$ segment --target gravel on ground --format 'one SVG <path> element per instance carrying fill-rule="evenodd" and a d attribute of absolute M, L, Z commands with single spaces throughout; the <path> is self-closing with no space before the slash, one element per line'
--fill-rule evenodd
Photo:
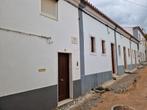
<path fill-rule="evenodd" d="M 134 110 L 147 110 L 147 67 L 144 68 L 138 71 L 137 72 L 136 74 L 132 74 L 124 78 L 118 82 L 113 85 L 112 86 L 113 90 L 109 92 L 103 94 L 102 97 L 103 100 L 100 104 L 98 101 L 97 106 L 91 108 L 93 109 L 90 110 L 111 110 L 111 107 L 115 105 L 121 105 L 130 106 L 134 108 L 136 109 Z M 120 92 L 118 88 L 126 88 L 128 89 L 124 92 Z M 128 83 L 128 82 L 132 84 L 131 85 L 129 84 Z"/>
<path fill-rule="evenodd" d="M 144 69 L 137 70 L 134 74 L 130 74 L 126 76 L 119 80 L 117 80 L 111 85 L 107 88 L 111 91 L 108 91 L 102 94 L 91 91 L 85 95 L 78 98 L 74 100 L 70 103 L 59 108 L 56 110 L 111 110 L 112 107 L 116 105 L 120 105 L 129 106 L 133 108 L 135 108 L 135 110 L 147 110 L 147 67 L 142 68 Z"/>

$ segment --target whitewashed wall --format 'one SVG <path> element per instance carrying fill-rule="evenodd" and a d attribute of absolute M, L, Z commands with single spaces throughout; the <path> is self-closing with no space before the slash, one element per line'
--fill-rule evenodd
<path fill-rule="evenodd" d="M 130 49 L 130 40 L 123 36 L 118 33 L 116 34 L 117 38 L 117 46 L 118 48 L 118 45 L 120 45 L 121 53 L 119 56 L 119 50 L 117 49 L 118 61 L 118 66 L 120 66 L 124 65 L 124 56 L 123 47 L 126 47 L 126 53 L 127 61 L 127 65 L 130 65 L 131 63 L 131 56 L 128 55 L 128 49 Z"/>
<path fill-rule="evenodd" d="M 145 44 L 145 38 L 144 37 L 138 28 L 137 27 L 134 31 L 136 32 L 134 35 L 134 37 L 138 38 L 139 42 L 140 40 L 139 47 L 140 47 L 138 53 L 137 51 L 138 55 L 138 60 L 142 61 L 140 62 L 145 61 L 145 47 L 146 49 Z M 133 31 L 133 27 L 124 28 L 127 30 L 127 31 L 133 35 Z M 142 57 L 141 54 L 140 53 L 142 53 Z"/>
<path fill-rule="evenodd" d="M 132 59 L 132 64 L 135 64 L 135 58 L 134 49 L 136 52 L 136 62 L 138 65 L 138 56 L 137 58 L 138 54 L 138 48 L 136 43 L 132 41 L 131 42 L 131 48 L 133 51 L 132 53 L 131 51 Z"/>
<path fill-rule="evenodd" d="M 21 33 L 16 33 L 0 30 L 0 61 L 0 96 L 3 96 L 35 89 L 36 89 L 53 85 L 57 85 L 58 79 L 58 57 L 57 59 L 58 52 L 65 52 L 72 53 L 72 79 L 75 80 L 80 79 L 80 67 L 76 65 L 78 61 L 80 65 L 79 50 L 79 38 L 78 9 L 69 4 L 63 0 L 59 0 L 58 11 L 59 17 L 57 21 L 41 15 L 41 4 L 40 0 L 12 0 L 14 1 L 6 0 L 2 0 L 0 4 L 0 28 L 4 28 L 12 30 L 15 30 L 27 33 L 31 33 L 45 36 L 52 37 L 53 44 L 49 44 L 46 39 L 19 34 Z M 72 44 L 71 37 L 76 37 L 78 41 L 78 44 Z M 41 69 L 44 68 L 47 70 L 44 72 L 38 72 L 38 69 Z"/>
<path fill-rule="evenodd" d="M 98 73 L 108 71 L 112 71 L 111 53 L 111 43 L 114 43 L 114 31 L 110 29 L 109 30 L 110 33 L 108 35 L 107 27 L 91 17 L 85 14 L 83 14 L 84 34 L 84 44 L 85 60 L 85 73 L 86 75 Z M 90 38 L 91 36 L 95 37 L 96 43 L 96 53 L 91 53 L 90 50 L 90 42 L 91 42 Z M 105 40 L 106 44 L 106 54 L 102 54 L 101 40 Z"/>
<path fill-rule="evenodd" d="M 144 37 L 140 31 L 138 31 L 138 34 L 140 37 L 139 41 L 140 39 L 139 48 L 139 52 L 143 55 L 141 56 L 140 57 L 140 61 L 143 62 L 145 61 L 145 49 L 146 49 L 145 45 L 145 41 L 146 41 Z"/>

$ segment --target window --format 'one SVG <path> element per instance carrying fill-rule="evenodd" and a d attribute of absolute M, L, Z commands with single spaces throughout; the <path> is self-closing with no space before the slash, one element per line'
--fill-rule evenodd
<path fill-rule="evenodd" d="M 58 13 L 58 0 L 41 0 L 41 13 L 44 15 L 54 19 L 57 19 Z"/>
<path fill-rule="evenodd" d="M 121 56 L 121 48 L 119 44 L 118 47 L 119 56 Z"/>
<path fill-rule="evenodd" d="M 105 54 L 106 53 L 106 49 L 105 42 L 106 41 L 102 40 L 102 54 Z"/>
<path fill-rule="evenodd" d="M 138 38 L 140 42 L 141 38 L 140 34 L 137 36 L 140 38 Z"/>
<path fill-rule="evenodd" d="M 130 58 L 130 49 L 128 49 L 128 55 Z"/>
<path fill-rule="evenodd" d="M 95 46 L 96 48 L 95 43 L 95 37 L 91 37 L 91 51 L 92 53 L 96 52 L 96 49 Z"/>

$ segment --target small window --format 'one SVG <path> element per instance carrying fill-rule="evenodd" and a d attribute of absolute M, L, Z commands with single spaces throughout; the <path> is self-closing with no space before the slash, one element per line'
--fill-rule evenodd
<path fill-rule="evenodd" d="M 119 44 L 118 47 L 119 56 L 121 56 L 121 48 Z"/>
<path fill-rule="evenodd" d="M 130 49 L 128 49 L 128 55 L 130 58 Z"/>
<path fill-rule="evenodd" d="M 106 54 L 106 51 L 105 40 L 102 40 L 102 54 Z"/>
<path fill-rule="evenodd" d="M 91 51 L 92 53 L 96 52 L 96 48 L 95 41 L 95 37 L 91 37 Z"/>
<path fill-rule="evenodd" d="M 41 13 L 44 15 L 54 19 L 57 19 L 58 13 L 58 0 L 41 0 Z"/>

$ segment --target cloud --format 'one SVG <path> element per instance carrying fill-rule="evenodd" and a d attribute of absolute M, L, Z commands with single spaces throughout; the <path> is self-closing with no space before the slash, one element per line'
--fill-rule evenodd
<path fill-rule="evenodd" d="M 138 25 L 144 28 L 146 31 L 147 33 L 147 13 L 146 15 L 147 9 L 147 1 L 145 0 L 134 0 L 136 1 L 130 0 L 89 0 L 92 4 L 96 6 L 96 7 L 107 15 L 119 24 L 124 26 L 125 25 L 130 26 L 134 26 Z"/>

